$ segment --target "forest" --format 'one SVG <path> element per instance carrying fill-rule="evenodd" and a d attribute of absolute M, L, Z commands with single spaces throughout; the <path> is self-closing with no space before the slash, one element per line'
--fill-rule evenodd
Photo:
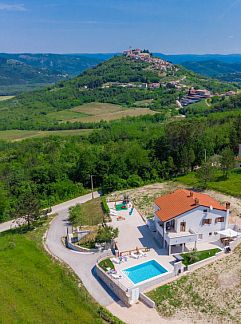
<path fill-rule="evenodd" d="M 207 117 L 191 118 L 187 120 L 164 122 L 155 116 L 144 116 L 133 118 L 127 118 L 104 125 L 103 129 L 92 133 L 87 137 L 76 136 L 70 137 L 52 137 L 45 139 L 31 139 L 20 142 L 11 143 L 2 141 L 0 145 L 0 220 L 2 221 L 17 216 L 19 207 L 27 200 L 29 204 L 32 199 L 37 199 L 42 208 L 47 207 L 54 204 L 78 196 L 90 189 L 90 175 L 93 175 L 95 188 L 102 188 L 103 192 L 130 187 L 136 187 L 144 184 L 171 178 L 188 173 L 204 163 L 204 153 L 205 149 L 208 157 L 219 154 L 226 148 L 232 149 L 233 155 L 237 154 L 237 147 L 241 140 L 241 114 L 225 116 L 221 114 L 213 114 Z"/>

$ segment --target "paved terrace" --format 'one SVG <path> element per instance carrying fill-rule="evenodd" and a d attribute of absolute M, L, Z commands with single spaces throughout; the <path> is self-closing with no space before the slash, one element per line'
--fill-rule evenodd
<path fill-rule="evenodd" d="M 127 210 L 117 211 L 117 216 L 111 216 L 112 220 L 110 224 L 112 226 L 119 229 L 119 234 L 116 240 L 119 251 L 121 252 L 129 250 L 133 250 L 137 247 L 141 248 L 144 247 L 148 247 L 156 250 L 158 254 L 163 254 L 165 250 L 161 249 L 153 237 L 149 229 L 136 209 L 134 208 L 132 215 L 129 215 L 130 208 Z M 108 205 L 110 209 L 115 209 L 115 202 L 109 202 Z M 126 220 L 117 220 L 118 216 L 122 216 Z M 121 202 L 116 202 L 116 204 L 120 204 Z"/>
<path fill-rule="evenodd" d="M 121 284 L 127 288 L 133 287 L 134 285 L 122 271 L 122 270 L 139 264 L 154 259 L 164 267 L 170 272 L 174 271 L 173 270 L 173 261 L 176 259 L 172 256 L 167 255 L 166 249 L 161 249 L 160 247 L 154 238 L 151 232 L 139 213 L 136 209 L 134 209 L 132 215 L 129 215 L 130 208 L 126 210 L 117 211 L 117 216 L 111 216 L 112 219 L 111 226 L 115 227 L 119 229 L 119 234 L 116 240 L 119 251 L 122 252 L 133 250 L 137 248 L 141 249 L 145 247 L 151 248 L 149 252 L 146 252 L 146 257 L 143 256 L 138 259 L 128 256 L 126 260 L 119 264 L 115 264 L 115 268 L 118 273 L 122 275 L 122 278 L 113 280 L 118 280 Z M 108 203 L 110 209 L 115 209 L 115 203 L 113 202 Z M 117 219 L 120 215 L 121 216 L 126 219 L 117 221 Z M 116 202 L 116 204 L 120 204 L 122 202 Z"/>

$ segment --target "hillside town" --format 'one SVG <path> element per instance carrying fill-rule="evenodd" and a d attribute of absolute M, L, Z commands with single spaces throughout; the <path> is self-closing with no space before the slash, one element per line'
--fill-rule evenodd
<path fill-rule="evenodd" d="M 174 72 L 178 70 L 178 68 L 176 66 L 169 62 L 157 57 L 153 57 L 149 50 L 133 49 L 128 49 L 130 50 L 125 50 L 123 53 L 124 56 L 135 60 L 138 60 L 149 63 L 151 64 L 153 69 L 157 71 L 163 72 L 172 71 Z"/>

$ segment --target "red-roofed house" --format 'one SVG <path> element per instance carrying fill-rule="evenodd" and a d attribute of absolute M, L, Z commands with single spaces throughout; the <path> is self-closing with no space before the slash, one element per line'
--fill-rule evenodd
<path fill-rule="evenodd" d="M 196 243 L 199 241 L 209 242 L 216 241 L 220 238 L 218 231 L 225 230 L 228 226 L 228 220 L 230 204 L 227 202 L 225 207 L 208 195 L 183 189 L 179 189 L 169 194 L 159 197 L 155 199 L 154 208 L 155 212 L 154 217 L 157 239 L 161 241 L 162 246 L 168 249 L 169 254 L 172 254 L 172 246 L 181 246 L 182 250 L 183 251 L 187 243 Z"/>

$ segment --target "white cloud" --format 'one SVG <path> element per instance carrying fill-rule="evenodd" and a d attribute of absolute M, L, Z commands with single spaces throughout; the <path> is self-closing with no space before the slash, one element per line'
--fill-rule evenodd
<path fill-rule="evenodd" d="M 0 10 L 11 11 L 26 11 L 26 9 L 24 5 L 25 4 L 12 4 L 0 3 Z"/>

